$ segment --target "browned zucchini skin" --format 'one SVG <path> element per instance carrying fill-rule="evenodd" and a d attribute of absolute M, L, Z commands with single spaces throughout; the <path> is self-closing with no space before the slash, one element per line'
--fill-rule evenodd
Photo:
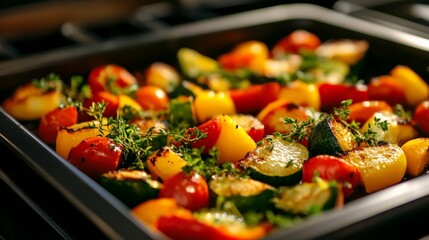
<path fill-rule="evenodd" d="M 163 184 L 149 178 L 149 174 L 147 178 L 135 179 L 134 178 L 118 179 L 117 175 L 121 173 L 117 171 L 106 174 L 103 174 L 99 181 L 101 186 L 111 193 L 120 200 L 126 205 L 131 208 L 147 200 L 152 199 L 158 197 L 159 192 Z M 129 171 L 127 170 L 120 170 L 123 171 Z"/>

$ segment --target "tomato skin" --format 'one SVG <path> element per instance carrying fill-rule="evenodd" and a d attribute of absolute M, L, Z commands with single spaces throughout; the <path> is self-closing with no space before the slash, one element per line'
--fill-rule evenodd
<path fill-rule="evenodd" d="M 192 148 L 196 148 L 200 149 L 204 146 L 204 151 L 202 151 L 206 153 L 212 148 L 213 148 L 217 141 L 219 137 L 221 129 L 221 124 L 219 120 L 219 118 L 213 118 L 198 126 L 197 125 L 197 129 L 202 133 L 206 133 L 206 137 L 204 138 L 191 143 Z M 193 138 L 192 135 L 194 131 L 193 127 L 187 131 L 191 134 L 191 139 Z"/>
<path fill-rule="evenodd" d="M 249 88 L 232 90 L 229 93 L 234 103 L 237 113 L 255 113 L 263 109 L 267 105 L 272 102 L 276 100 L 280 92 L 281 87 L 279 83 L 273 82 L 268 83 L 253 85 L 252 84 Z"/>
<path fill-rule="evenodd" d="M 209 192 L 208 185 L 205 179 L 199 174 L 195 172 L 190 173 L 180 172 L 165 181 L 163 187 L 159 193 L 159 197 L 164 198 L 174 198 L 180 206 L 184 207 L 192 211 L 196 211 L 203 208 L 208 207 L 209 203 Z"/>
<path fill-rule="evenodd" d="M 345 84 L 339 84 L 323 83 L 319 85 L 319 91 L 321 103 L 321 110 L 326 112 L 330 112 L 335 107 L 339 107 L 342 101 L 345 100 L 351 99 L 353 103 L 365 101 L 369 99 L 369 96 L 367 87 L 363 85 L 358 85 L 354 86 Z"/>
<path fill-rule="evenodd" d="M 372 100 L 374 101 L 365 101 L 351 104 L 349 107 L 350 112 L 349 117 L 350 120 L 361 123 L 361 127 L 370 117 L 372 117 L 374 113 L 382 111 L 387 111 L 392 112 L 393 110 L 392 108 L 387 102 L 383 101 L 378 101 Z"/>
<path fill-rule="evenodd" d="M 429 135 L 429 99 L 418 104 L 416 107 L 412 117 L 412 122 L 423 134 L 428 135 Z"/>
<path fill-rule="evenodd" d="M 120 66 L 113 64 L 109 64 L 105 65 L 99 66 L 91 70 L 88 79 L 88 83 L 90 86 L 93 94 L 100 91 L 108 91 L 114 93 L 115 90 L 109 85 L 109 81 L 113 80 L 113 88 L 123 89 L 137 84 L 137 79 L 129 72 L 124 68 Z"/>
<path fill-rule="evenodd" d="M 143 86 L 138 89 L 136 93 L 136 100 L 143 109 L 148 110 L 164 110 L 168 108 L 169 98 L 165 91 L 160 88 L 161 87 L 146 85 L 148 86 Z"/>
<path fill-rule="evenodd" d="M 67 160 L 73 165 L 89 176 L 94 178 L 98 178 L 104 173 L 116 170 L 121 160 L 121 156 L 123 147 L 121 145 L 117 144 L 111 139 L 104 137 L 96 136 L 84 140 L 76 146 L 71 148 Z"/>
<path fill-rule="evenodd" d="M 71 106 L 64 108 L 57 108 L 42 116 L 39 123 L 38 130 L 38 135 L 42 141 L 48 144 L 55 144 L 57 135 L 60 127 L 65 127 L 73 125 L 78 122 L 78 112 L 76 108 Z"/>
<path fill-rule="evenodd" d="M 304 30 L 296 30 L 280 40 L 274 47 L 272 52 L 276 55 L 278 53 L 298 53 L 301 49 L 305 49 L 310 51 L 314 51 L 320 46 L 321 42 L 318 36 L 314 34 Z"/>
<path fill-rule="evenodd" d="M 361 180 L 361 176 L 356 167 L 337 157 L 328 155 L 319 155 L 309 159 L 304 163 L 303 170 L 303 182 L 312 182 L 316 172 L 317 172 L 317 176 L 325 180 L 335 180 L 339 182 L 347 182 L 352 186 L 348 187 L 343 186 L 343 192 L 344 196 L 349 196 L 353 191 L 356 186 L 360 184 Z"/>
<path fill-rule="evenodd" d="M 84 100 L 83 105 L 84 108 L 88 109 L 91 107 L 92 103 L 103 103 L 103 101 L 106 105 L 105 111 L 103 112 L 103 116 L 106 117 L 116 117 L 117 115 L 117 111 L 119 107 L 119 97 L 109 92 L 105 91 L 101 91 L 93 94 L 91 98 Z M 93 119 L 94 118 L 90 116 L 84 111 L 80 114 L 80 118 L 79 121 L 88 121 Z"/>
<path fill-rule="evenodd" d="M 399 104 L 406 106 L 407 102 L 404 90 L 400 82 L 399 82 L 389 75 L 383 75 L 372 79 L 368 85 L 369 100 L 380 100 L 385 101 L 392 106 Z"/>

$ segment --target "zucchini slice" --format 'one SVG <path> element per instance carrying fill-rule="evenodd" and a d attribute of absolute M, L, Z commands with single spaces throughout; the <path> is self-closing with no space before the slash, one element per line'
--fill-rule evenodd
<path fill-rule="evenodd" d="M 157 197 L 162 185 L 160 182 L 151 179 L 150 175 L 143 171 L 135 170 L 131 170 L 119 169 L 121 170 L 106 173 L 101 176 L 100 181 L 100 185 L 110 192 L 125 204 L 131 208 L 144 201 Z"/>
<path fill-rule="evenodd" d="M 245 169 L 249 170 L 250 177 L 275 187 L 282 186 L 294 185 L 300 182 L 302 178 L 302 170 L 304 161 L 308 159 L 309 153 L 306 147 L 299 143 L 291 142 L 281 139 L 281 137 L 267 136 L 262 140 L 260 145 L 254 150 L 248 153 L 244 159 L 239 161 L 239 166 Z"/>
<path fill-rule="evenodd" d="M 304 215 L 304 216 L 317 214 L 325 210 L 334 208 L 336 206 L 342 206 L 344 201 L 340 186 L 337 182 L 333 181 L 328 182 L 318 178 L 315 182 L 299 184 L 293 187 L 283 187 L 279 189 L 279 197 L 274 199 L 275 206 L 279 209 L 292 214 Z"/>
<path fill-rule="evenodd" d="M 334 118 L 332 117 L 327 117 L 316 124 L 316 125 L 311 132 L 308 141 L 308 148 L 310 156 L 314 156 L 324 154 L 336 156 L 339 156 L 345 152 L 355 148 L 359 145 L 357 143 L 354 139 L 352 132 L 345 126 Z"/>
<path fill-rule="evenodd" d="M 218 197 L 220 197 L 227 201 L 233 202 L 237 208 L 242 212 L 250 211 L 251 210 L 258 211 L 265 210 L 269 208 L 269 204 L 268 204 L 274 195 L 274 188 L 264 183 L 248 178 L 241 178 L 230 176 L 221 176 L 213 179 L 209 182 L 209 186 L 213 199 L 213 200 L 217 200 Z"/>

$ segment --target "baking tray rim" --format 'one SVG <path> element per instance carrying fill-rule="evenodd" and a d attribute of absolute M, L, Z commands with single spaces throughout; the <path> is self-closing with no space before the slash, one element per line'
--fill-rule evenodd
<path fill-rule="evenodd" d="M 141 224 L 129 214 L 129 210 L 118 200 L 92 180 L 70 165 L 20 123 L 8 115 L 4 110 L 0 107 L 0 139 L 17 153 L 22 159 L 51 184 L 100 228 L 111 239 L 133 239 L 145 237 L 160 239 L 163 237 Z M 115 40 L 96 47 L 88 52 L 93 53 L 116 49 L 124 45 L 138 45 L 162 39 L 173 39 L 208 33 L 295 19 L 304 19 L 313 20 L 387 40 L 399 43 L 429 52 L 429 40 L 345 15 L 319 6 L 308 4 L 287 4 L 278 6 L 246 12 L 176 27 L 153 34 Z M 267 239 L 283 239 L 287 237 L 309 239 L 328 234 L 377 215 L 411 203 L 419 199 L 429 197 L 429 181 L 423 176 L 397 185 L 349 203 L 342 210 L 331 210 L 326 212 L 321 216 L 313 217 L 289 229 L 280 229 L 267 236 Z M 0 74 L 10 74 L 52 63 L 48 58 L 53 56 L 55 61 L 70 57 L 88 54 L 86 47 L 78 51 L 63 51 L 16 60 L 0 64 Z M 18 63 L 31 63 L 27 66 L 14 66 Z M 82 191 L 88 194 L 81 199 Z M 53 177 L 61 173 L 61 178 Z M 73 183 L 63 181 L 66 178 Z M 34 63 L 35 58 L 41 60 Z M 37 160 L 34 156 L 44 159 Z M 110 209 L 108 215 L 105 209 Z M 96 199 L 98 204 L 93 204 Z M 327 14 L 331 17 L 326 18 Z"/>

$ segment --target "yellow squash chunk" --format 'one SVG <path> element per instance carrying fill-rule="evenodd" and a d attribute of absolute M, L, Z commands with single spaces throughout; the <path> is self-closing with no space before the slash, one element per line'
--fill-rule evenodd
<path fill-rule="evenodd" d="M 425 166 L 429 163 L 429 138 L 417 138 L 411 140 L 407 142 L 401 147 L 405 154 L 407 159 L 407 168 L 406 172 L 412 176 L 416 176 L 420 175 L 423 171 Z"/>
<path fill-rule="evenodd" d="M 53 110 L 59 106 L 63 97 L 60 90 L 53 90 L 46 92 L 43 90 L 36 87 L 31 83 L 19 87 L 9 98 L 7 98 L 2 104 L 2 106 L 6 112 L 16 119 L 26 121 L 37 120 L 47 113 Z"/>
<path fill-rule="evenodd" d="M 215 146 L 219 152 L 219 163 L 230 162 L 235 162 L 244 158 L 248 152 L 252 151 L 256 148 L 256 144 L 251 137 L 247 134 L 245 130 L 236 123 L 233 119 L 226 115 L 219 116 L 219 121 L 221 125 L 221 131 L 217 141 L 216 140 Z"/>
<path fill-rule="evenodd" d="M 394 78 L 396 80 L 401 84 L 405 92 L 405 96 L 407 101 L 410 105 L 414 106 L 421 102 L 421 101 L 426 100 L 429 96 L 429 88 L 426 82 L 415 72 L 407 66 L 399 65 L 392 69 L 390 73 Z"/>
<path fill-rule="evenodd" d="M 163 147 L 156 152 L 148 158 L 147 163 L 148 167 L 153 179 L 161 178 L 164 182 L 176 174 L 182 172 L 182 167 L 186 166 L 187 162 L 177 154 L 168 147 Z"/>
<path fill-rule="evenodd" d="M 373 115 L 362 127 L 360 131 L 363 133 L 367 131 L 369 125 L 376 134 L 376 138 L 377 141 L 385 141 L 389 142 L 393 144 L 397 144 L 400 146 L 407 141 L 417 137 L 419 134 L 415 128 L 408 122 L 407 123 L 404 119 L 393 113 L 388 111 L 381 111 L 383 112 L 378 112 Z M 385 121 L 388 123 L 388 127 L 387 131 L 384 131 L 380 128 L 376 126 L 375 122 L 375 118 L 379 118 L 381 122 Z"/>
<path fill-rule="evenodd" d="M 407 166 L 407 160 L 404 152 L 397 144 L 387 144 L 379 146 L 367 147 L 350 151 L 343 155 L 341 158 L 357 167 L 362 179 L 366 192 L 369 193 L 377 191 L 395 184 L 401 181 L 405 174 Z"/>
<path fill-rule="evenodd" d="M 71 148 L 76 146 L 85 139 L 97 136 L 101 134 L 98 128 L 93 128 L 89 127 L 90 124 L 94 124 L 96 126 L 100 125 L 98 121 L 89 121 L 80 123 L 67 127 L 61 128 L 58 133 L 56 141 L 56 151 L 59 155 L 65 159 L 67 159 Z M 108 134 L 108 130 L 106 128 L 104 134 Z"/>
<path fill-rule="evenodd" d="M 280 99 L 284 99 L 301 106 L 305 106 L 310 107 L 315 110 L 320 110 L 320 103 L 321 105 L 320 95 L 317 86 L 314 84 L 305 83 L 301 81 L 295 81 L 281 88 L 278 98 Z"/>
<path fill-rule="evenodd" d="M 217 93 L 213 91 L 205 91 L 197 94 L 197 95 L 194 101 L 194 108 L 196 112 L 196 115 L 199 122 L 203 122 L 211 118 L 221 114 L 226 114 L 231 115 L 236 113 L 235 107 L 234 103 L 229 94 L 221 92 Z"/>

